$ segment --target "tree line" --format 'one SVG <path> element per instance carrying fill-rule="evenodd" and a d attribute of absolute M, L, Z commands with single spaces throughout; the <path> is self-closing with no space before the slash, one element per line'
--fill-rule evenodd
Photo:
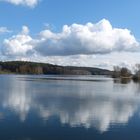
<path fill-rule="evenodd" d="M 140 64 L 136 64 L 133 70 L 133 72 L 131 72 L 131 70 L 125 67 L 114 66 L 114 69 L 112 75 L 113 78 L 130 78 L 134 80 L 135 81 L 140 81 Z"/>
<path fill-rule="evenodd" d="M 0 62 L 0 73 L 2 74 L 6 73 L 23 74 L 54 74 L 71 75 L 110 75 L 111 73 L 111 71 L 103 69 L 87 67 L 81 67 L 67 66 L 51 65 L 53 64 L 41 63 L 32 62 L 22 61 L 11 61 L 7 62 Z"/>

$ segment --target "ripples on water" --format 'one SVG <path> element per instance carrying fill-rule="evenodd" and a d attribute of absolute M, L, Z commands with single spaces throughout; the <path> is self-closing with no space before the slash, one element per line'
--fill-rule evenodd
<path fill-rule="evenodd" d="M 106 77 L 84 76 L 27 76 L 10 75 L 12 76 L 0 75 L 0 140 L 18 140 L 23 139 L 27 140 L 66 139 L 108 139 L 125 139 L 123 138 L 132 139 L 140 139 L 140 125 L 139 114 L 140 108 L 140 84 L 136 84 L 131 81 L 124 82 L 116 80 L 114 81 L 110 78 Z"/>

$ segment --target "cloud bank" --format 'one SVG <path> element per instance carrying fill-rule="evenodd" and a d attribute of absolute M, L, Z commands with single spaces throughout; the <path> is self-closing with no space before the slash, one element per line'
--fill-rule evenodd
<path fill-rule="evenodd" d="M 116 28 L 112 27 L 111 23 L 108 20 L 104 19 L 96 23 L 88 23 L 83 25 L 81 24 L 64 25 L 60 32 L 54 32 L 48 29 L 43 30 L 38 33 L 37 36 L 31 36 L 29 30 L 28 26 L 22 26 L 22 31 L 17 34 L 12 36 L 9 38 L 3 40 L 1 47 L 1 54 L 4 59 L 32 60 L 36 61 L 49 62 L 57 64 L 66 65 L 77 65 L 88 66 L 92 66 L 97 64 L 102 67 L 109 65 L 113 65 L 114 62 L 124 64 L 131 62 L 131 63 L 135 63 L 135 58 L 139 61 L 140 44 L 130 30 L 126 29 Z M 126 57 L 127 62 L 123 62 Z M 93 61 L 94 60 L 98 63 L 94 63 Z M 127 56 L 124 58 L 123 56 Z M 117 60 L 119 57 L 119 61 Z"/>
<path fill-rule="evenodd" d="M 126 51 L 131 52 L 138 51 L 140 46 L 140 45 L 135 38 L 128 29 L 124 29 L 114 28 L 112 26 L 108 20 L 103 19 L 99 22 L 95 24 L 89 23 L 88 23 L 84 25 L 77 24 L 73 24 L 69 26 L 68 25 L 64 25 L 62 31 L 59 33 L 55 33 L 49 30 L 44 30 L 39 33 L 39 37 L 34 39 L 30 36 L 29 35 L 29 31 L 28 27 L 24 26 L 22 30 L 18 35 L 14 35 L 13 37 L 4 40 L 4 49 L 5 54 L 11 54 L 9 55 L 21 54 L 21 52 L 26 53 L 30 50 L 34 49 L 34 51 L 44 56 L 59 56 L 76 55 L 83 54 L 81 55 L 96 54 L 105 54 L 113 52 L 119 52 Z"/>
<path fill-rule="evenodd" d="M 34 7 L 38 4 L 39 0 L 0 0 L 0 1 L 7 2 L 8 2 L 15 5 L 21 5 L 31 7 L 33 8 Z"/>
<path fill-rule="evenodd" d="M 72 24 L 71 26 L 65 25 L 63 27 L 62 32 L 58 33 L 54 33 L 49 30 L 45 30 L 40 33 L 41 38 L 36 45 L 36 50 L 41 54 L 45 56 L 48 55 L 66 55 L 87 54 L 104 54 L 112 52 L 129 51 L 135 51 L 139 48 L 139 44 L 136 40 L 135 38 L 128 29 L 125 29 L 113 28 L 109 21 L 105 19 L 104 19 L 99 22 L 95 24 L 91 23 L 88 23 L 84 25 L 76 24 Z"/>

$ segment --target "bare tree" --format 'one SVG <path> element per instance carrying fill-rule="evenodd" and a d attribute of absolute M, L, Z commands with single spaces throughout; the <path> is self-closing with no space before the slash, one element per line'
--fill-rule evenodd
<path fill-rule="evenodd" d="M 135 73 L 133 77 L 133 80 L 138 81 L 140 80 L 140 64 L 136 64 L 135 67 L 134 73 L 135 71 Z"/>

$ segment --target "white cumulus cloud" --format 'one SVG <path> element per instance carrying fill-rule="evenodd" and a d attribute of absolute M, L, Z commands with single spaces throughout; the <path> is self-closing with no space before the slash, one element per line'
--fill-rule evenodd
<path fill-rule="evenodd" d="M 64 55 L 91 54 L 104 54 L 112 52 L 129 51 L 134 51 L 138 50 L 140 45 L 139 44 L 135 38 L 128 29 L 113 28 L 109 21 L 105 19 L 104 19 L 99 22 L 95 24 L 92 23 L 88 23 L 84 25 L 78 24 L 72 24 L 71 26 L 65 25 L 63 27 L 62 32 L 58 33 L 55 33 L 49 30 L 45 30 L 40 32 L 40 40 L 36 45 L 36 51 L 45 56 L 50 55 Z"/>
<path fill-rule="evenodd" d="M 55 33 L 50 30 L 44 30 L 39 33 L 39 37 L 33 38 L 29 35 L 29 31 L 28 27 L 24 26 L 20 34 L 14 36 L 8 39 L 5 39 L 4 42 L 5 53 L 11 54 L 15 54 L 16 51 L 18 53 L 23 52 L 27 52 L 32 49 L 37 53 L 43 56 L 61 56 L 76 55 L 107 54 L 113 52 L 134 52 L 139 51 L 140 45 L 139 43 L 131 33 L 128 29 L 113 28 L 109 21 L 105 19 L 102 20 L 95 24 L 91 23 L 88 23 L 84 25 L 76 24 L 72 24 L 71 26 L 65 25 L 63 27 L 62 32 L 58 33 Z M 31 42 L 32 39 L 32 44 Z"/>
<path fill-rule="evenodd" d="M 7 2 L 8 2 L 15 5 L 22 5 L 30 7 L 34 7 L 38 4 L 39 0 L 0 0 L 0 1 Z"/>
<path fill-rule="evenodd" d="M 33 39 L 28 35 L 29 31 L 28 27 L 24 26 L 23 25 L 22 30 L 19 34 L 15 35 L 8 39 L 5 39 L 3 43 L 2 51 L 3 55 L 6 55 L 7 57 L 10 56 L 26 56 L 28 51 L 33 49 L 32 47 L 34 46 L 30 45 L 30 41 Z"/>

